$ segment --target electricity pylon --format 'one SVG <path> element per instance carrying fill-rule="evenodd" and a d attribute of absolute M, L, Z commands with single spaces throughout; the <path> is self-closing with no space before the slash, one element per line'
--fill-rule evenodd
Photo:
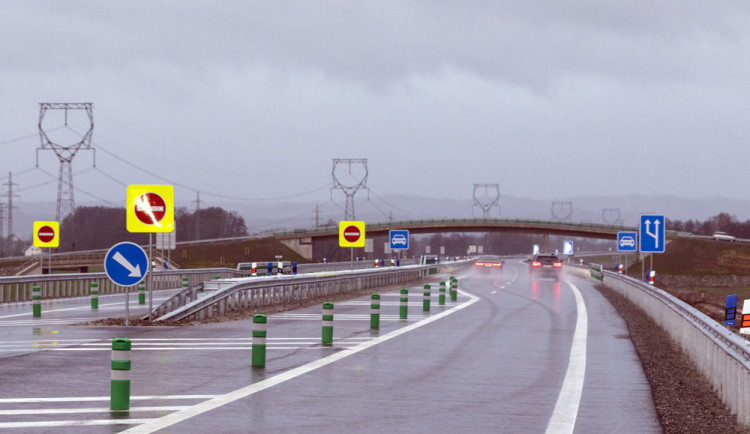
<path fill-rule="evenodd" d="M 330 190 L 337 189 L 341 189 L 346 196 L 346 203 L 344 220 L 355 220 L 354 200 L 354 196 L 360 188 L 368 190 L 366 186 L 368 175 L 367 159 L 333 159 L 332 178 L 333 176 L 334 187 Z M 352 174 L 352 164 L 361 165 L 364 169 L 364 174 L 360 176 Z M 341 175 L 337 175 L 336 170 L 339 165 L 348 165 L 348 173 Z M 369 189 L 368 191 L 368 199 L 369 197 Z"/>
<path fill-rule="evenodd" d="M 491 209 L 496 206 L 498 207 L 498 215 L 500 211 L 499 199 L 500 195 L 499 184 L 474 184 L 473 196 L 474 200 L 473 206 L 479 206 L 483 212 L 483 218 L 489 218 Z M 484 188 L 484 196 L 477 197 L 477 190 L 483 188 Z M 490 189 L 495 191 L 494 196 L 489 193 Z"/>
<path fill-rule="evenodd" d="M 41 147 L 37 149 L 37 168 L 38 166 L 38 151 L 49 149 L 54 151 L 60 161 L 58 184 L 56 219 L 60 223 L 67 215 L 75 213 L 75 207 L 72 166 L 72 160 L 80 149 L 88 150 L 92 149 L 91 144 L 92 133 L 94 128 L 92 103 L 40 103 L 40 112 L 38 125 L 41 143 Z M 68 110 L 85 110 L 89 120 L 89 128 L 80 140 L 75 143 L 66 145 L 52 142 L 45 131 L 43 125 L 44 116 L 48 110 L 64 110 L 65 126 L 68 126 Z"/>

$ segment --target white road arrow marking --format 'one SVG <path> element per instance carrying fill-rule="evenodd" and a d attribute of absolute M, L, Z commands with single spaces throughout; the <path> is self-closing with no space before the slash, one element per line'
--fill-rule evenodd
<path fill-rule="evenodd" d="M 133 266 L 120 252 L 116 252 L 113 256 L 113 259 L 128 270 L 130 272 L 129 277 L 142 277 L 140 266 L 138 265 Z"/>

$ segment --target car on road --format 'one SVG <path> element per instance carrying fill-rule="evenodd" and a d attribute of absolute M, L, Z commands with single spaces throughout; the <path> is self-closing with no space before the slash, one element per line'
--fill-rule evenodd
<path fill-rule="evenodd" d="M 551 277 L 558 281 L 562 272 L 562 262 L 556 255 L 547 253 L 541 253 L 534 256 L 531 260 L 529 266 L 530 274 L 534 277 Z"/>
<path fill-rule="evenodd" d="M 406 246 L 407 245 L 407 241 L 406 237 L 402 234 L 395 234 L 391 240 L 391 244 L 395 246 L 398 245 Z"/>
<path fill-rule="evenodd" d="M 718 231 L 717 231 L 713 233 L 713 239 L 717 241 L 722 241 L 735 242 L 736 238 L 735 237 L 724 232 Z"/>
<path fill-rule="evenodd" d="M 625 235 L 627 236 L 623 236 L 620 240 L 620 247 L 635 247 L 635 241 L 633 237 L 631 236 Z"/>
<path fill-rule="evenodd" d="M 501 271 L 504 263 L 504 260 L 496 256 L 483 256 L 476 259 L 475 263 L 475 267 L 480 270 L 488 272 L 497 271 Z"/>

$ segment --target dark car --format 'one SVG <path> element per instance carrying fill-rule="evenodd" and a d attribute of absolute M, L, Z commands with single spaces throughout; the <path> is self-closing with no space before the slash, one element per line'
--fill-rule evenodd
<path fill-rule="evenodd" d="M 530 272 L 533 277 L 551 277 L 558 281 L 562 271 L 562 262 L 555 254 L 544 254 L 540 253 L 533 257 L 530 263 Z"/>
<path fill-rule="evenodd" d="M 480 270 L 489 272 L 496 271 L 501 271 L 504 263 L 505 262 L 498 257 L 492 256 L 483 256 L 478 258 L 475 262 L 475 267 Z"/>

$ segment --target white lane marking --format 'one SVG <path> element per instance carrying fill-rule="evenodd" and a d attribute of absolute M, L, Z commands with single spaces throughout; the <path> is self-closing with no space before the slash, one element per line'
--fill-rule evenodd
<path fill-rule="evenodd" d="M 22 409 L 0 410 L 0 415 L 25 415 L 48 414 L 67 414 L 98 413 L 103 413 L 118 412 L 118 410 L 112 410 L 107 407 L 98 407 L 96 408 L 67 408 L 45 409 Z M 162 406 L 160 407 L 132 407 L 128 410 L 120 410 L 120 412 L 128 411 L 135 412 L 175 411 L 182 410 L 189 407 L 187 406 Z"/>
<path fill-rule="evenodd" d="M 118 419 L 96 420 L 83 420 L 61 421 L 26 422 L 0 422 L 0 428 L 41 428 L 52 427 L 83 426 L 119 425 L 133 425 L 146 423 L 157 419 L 152 419 L 147 418 L 143 419 Z"/>
<path fill-rule="evenodd" d="M 586 307 L 581 293 L 574 284 L 567 282 L 572 289 L 576 300 L 577 316 L 576 325 L 573 338 L 566 375 L 551 418 L 546 429 L 546 433 L 573 433 L 579 408 L 585 376 L 586 364 L 587 332 L 588 323 Z"/>
<path fill-rule="evenodd" d="M 111 400 L 111 396 L 100 396 L 98 397 L 51 397 L 29 398 L 10 398 L 0 399 L 0 404 L 11 403 L 37 403 L 60 402 L 82 402 L 105 401 Z M 143 396 L 131 396 L 131 401 L 136 400 L 174 400 L 185 399 L 192 400 L 211 399 L 217 397 L 217 395 L 147 395 Z"/>
<path fill-rule="evenodd" d="M 495 294 L 498 292 L 496 291 L 492 291 L 491 294 Z"/>
<path fill-rule="evenodd" d="M 479 300 L 479 298 L 467 293 L 459 291 L 470 298 L 466 302 L 416 323 L 404 327 L 351 348 L 343 350 L 331 355 L 285 372 L 275 376 L 233 391 L 188 408 L 148 422 L 142 425 L 123 431 L 129 433 L 150 433 L 168 427 L 204 413 L 228 404 L 325 366 L 423 326 L 467 307 Z"/>

